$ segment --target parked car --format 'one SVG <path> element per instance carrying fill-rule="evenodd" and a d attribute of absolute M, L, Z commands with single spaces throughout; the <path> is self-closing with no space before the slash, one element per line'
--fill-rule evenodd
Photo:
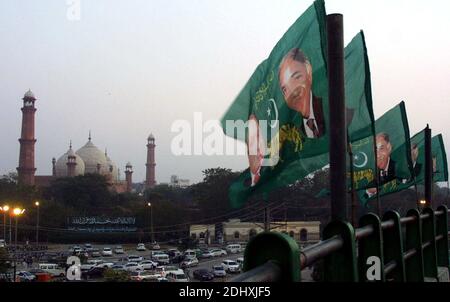
<path fill-rule="evenodd" d="M 167 253 L 171 259 L 172 258 L 182 255 L 181 254 L 181 253 L 178 249 L 174 248 L 173 249 L 169 249 L 167 252 Z"/>
<path fill-rule="evenodd" d="M 155 243 L 153 243 L 152 248 L 154 250 L 159 250 L 160 248 L 159 244 Z"/>
<path fill-rule="evenodd" d="M 87 244 L 84 245 L 84 250 L 87 252 L 92 252 L 93 248 L 93 247 L 92 245 L 87 243 Z"/>
<path fill-rule="evenodd" d="M 192 258 L 187 260 L 186 260 L 181 263 L 180 267 L 184 268 L 196 266 L 200 263 L 199 262 L 197 258 Z"/>
<path fill-rule="evenodd" d="M 114 265 L 114 263 L 112 262 L 102 262 L 104 263 L 100 263 L 95 266 L 96 267 L 108 268 L 112 268 Z"/>
<path fill-rule="evenodd" d="M 127 270 L 124 264 L 114 264 L 111 268 L 114 270 L 125 271 Z"/>
<path fill-rule="evenodd" d="M 6 243 L 4 239 L 0 239 L 0 248 L 2 248 L 6 247 Z"/>
<path fill-rule="evenodd" d="M 136 281 L 145 281 L 156 280 L 161 277 L 160 275 L 150 271 L 134 271 L 136 272 L 131 272 L 130 277 L 131 280 Z"/>
<path fill-rule="evenodd" d="M 69 248 L 69 251 L 73 254 L 78 254 L 84 251 L 83 250 L 80 246 L 74 246 L 71 248 Z"/>
<path fill-rule="evenodd" d="M 81 277 L 84 279 L 89 279 L 102 278 L 104 273 L 106 269 L 105 267 L 94 267 L 90 269 L 90 270 L 82 272 L 82 273 Z"/>
<path fill-rule="evenodd" d="M 189 282 L 189 279 L 187 275 L 181 270 L 177 271 L 175 271 L 169 272 L 166 276 L 167 280 L 170 282 Z"/>
<path fill-rule="evenodd" d="M 210 250 L 206 251 L 202 254 L 202 258 L 210 258 L 214 257 L 214 253 Z"/>
<path fill-rule="evenodd" d="M 117 254 L 124 254 L 124 248 L 123 250 L 122 246 L 116 246 L 114 249 L 114 253 Z"/>
<path fill-rule="evenodd" d="M 101 257 L 101 253 L 100 253 L 99 249 L 94 248 L 91 253 L 91 257 L 95 258 L 100 257 Z"/>
<path fill-rule="evenodd" d="M 103 247 L 102 254 L 101 252 L 102 256 L 112 256 L 113 254 L 112 250 L 110 249 L 112 248 L 106 247 L 104 249 Z"/>
<path fill-rule="evenodd" d="M 158 265 L 158 263 L 151 260 L 145 260 L 140 263 L 142 266 L 144 270 L 151 270 L 155 269 Z"/>
<path fill-rule="evenodd" d="M 156 261 L 160 265 L 166 265 L 170 263 L 170 259 L 168 255 L 164 254 L 157 254 L 152 257 L 152 260 Z"/>
<path fill-rule="evenodd" d="M 244 260 L 244 258 L 242 257 L 240 257 L 236 259 L 236 261 L 240 266 L 241 270 L 243 268 Z"/>
<path fill-rule="evenodd" d="M 92 260 L 87 260 L 86 263 L 81 264 L 80 267 L 81 271 L 86 271 L 91 269 L 99 264 L 103 262 L 103 260 L 96 260 L 90 259 Z"/>
<path fill-rule="evenodd" d="M 214 279 L 214 274 L 209 271 L 206 269 L 197 269 L 199 270 L 195 270 L 193 273 L 194 278 L 201 281 L 210 281 Z"/>
<path fill-rule="evenodd" d="M 36 278 L 36 276 L 27 271 L 21 271 L 17 273 L 16 276 L 21 282 L 30 282 L 35 280 Z"/>
<path fill-rule="evenodd" d="M 175 266 L 158 266 L 157 268 L 156 266 L 155 272 L 159 274 L 163 277 L 166 277 L 168 273 L 176 271 L 180 271 L 182 272 L 183 270 Z"/>
<path fill-rule="evenodd" d="M 240 268 L 239 264 L 235 261 L 231 260 L 224 260 L 222 263 L 223 268 L 228 272 L 232 273 L 239 272 L 240 272 Z"/>
<path fill-rule="evenodd" d="M 227 255 L 227 251 L 226 251 L 222 249 L 215 249 L 211 250 L 211 251 L 214 257 L 226 256 Z"/>
<path fill-rule="evenodd" d="M 197 252 L 195 250 L 191 250 L 189 249 L 187 250 L 182 254 L 186 257 L 189 256 L 197 257 Z"/>
<path fill-rule="evenodd" d="M 213 273 L 215 277 L 225 277 L 227 273 L 226 272 L 222 265 L 215 265 L 217 266 L 213 266 Z"/>
<path fill-rule="evenodd" d="M 136 251 L 146 251 L 146 248 L 144 244 L 143 243 L 139 243 L 137 246 Z"/>
<path fill-rule="evenodd" d="M 136 271 L 140 271 L 144 270 L 142 266 L 142 265 L 138 264 L 140 263 L 134 262 L 130 262 L 126 264 L 124 265 L 126 266 L 124 266 L 126 270 L 132 272 Z"/>
<path fill-rule="evenodd" d="M 127 259 L 128 262 L 139 262 L 143 261 L 143 257 L 141 256 L 133 255 L 129 255 Z"/>

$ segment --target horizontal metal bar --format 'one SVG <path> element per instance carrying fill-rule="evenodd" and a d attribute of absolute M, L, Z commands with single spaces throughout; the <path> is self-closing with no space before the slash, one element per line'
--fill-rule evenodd
<path fill-rule="evenodd" d="M 266 262 L 267 263 L 255 268 L 229 280 L 229 282 L 277 282 L 281 280 L 282 272 L 281 267 L 273 261 Z"/>
<path fill-rule="evenodd" d="M 323 241 L 317 244 L 304 249 L 301 253 L 300 258 L 301 270 L 315 263 L 318 259 L 323 258 L 338 250 L 342 247 L 344 243 L 343 239 L 339 236 L 335 236 L 331 238 Z"/>
<path fill-rule="evenodd" d="M 417 254 L 417 250 L 415 249 L 411 249 L 404 253 L 404 256 L 403 256 L 405 260 L 409 260 L 407 259 L 411 258 Z"/>
<path fill-rule="evenodd" d="M 390 262 L 385 266 L 385 275 L 387 275 L 393 271 L 397 266 L 397 262 L 394 260 Z"/>
<path fill-rule="evenodd" d="M 355 234 L 356 240 L 362 239 L 367 237 L 371 235 L 373 235 L 372 234 L 374 230 L 372 225 L 367 225 L 367 226 L 357 229 L 356 228 Z"/>

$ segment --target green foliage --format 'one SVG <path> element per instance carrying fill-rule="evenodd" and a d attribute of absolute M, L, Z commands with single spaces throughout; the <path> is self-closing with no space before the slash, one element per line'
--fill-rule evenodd
<path fill-rule="evenodd" d="M 125 282 L 130 281 L 130 277 L 128 272 L 124 271 L 114 270 L 109 268 L 104 271 L 103 276 L 104 277 L 106 282 Z"/>

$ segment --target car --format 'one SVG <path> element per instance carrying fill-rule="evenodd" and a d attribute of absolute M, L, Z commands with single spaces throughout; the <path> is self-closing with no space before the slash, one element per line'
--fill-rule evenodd
<path fill-rule="evenodd" d="M 110 268 L 111 268 L 115 265 L 114 264 L 113 262 L 103 262 L 98 264 L 94 267 Z"/>
<path fill-rule="evenodd" d="M 209 271 L 206 269 L 197 269 L 199 270 L 195 270 L 193 273 L 194 278 L 200 281 L 210 281 L 214 279 L 214 274 Z"/>
<path fill-rule="evenodd" d="M 87 252 L 92 252 L 93 248 L 93 247 L 92 245 L 87 243 L 87 244 L 84 245 L 84 250 Z"/>
<path fill-rule="evenodd" d="M 143 243 L 139 243 L 137 246 L 136 251 L 146 251 L 146 248 L 144 244 Z"/>
<path fill-rule="evenodd" d="M 167 252 L 167 253 L 171 259 L 172 258 L 182 255 L 181 254 L 181 253 L 178 249 L 174 248 L 173 249 L 169 249 Z"/>
<path fill-rule="evenodd" d="M 133 255 L 129 255 L 127 259 L 128 262 L 139 262 L 143 261 L 143 257 L 141 256 Z"/>
<path fill-rule="evenodd" d="M 139 264 L 141 264 L 144 270 L 151 270 L 155 269 L 158 265 L 158 263 L 151 260 L 144 260 Z"/>
<path fill-rule="evenodd" d="M 37 277 L 33 274 L 27 271 L 19 271 L 16 275 L 16 279 L 17 277 L 20 281 L 21 282 L 30 282 L 35 280 L 36 278 Z"/>
<path fill-rule="evenodd" d="M 244 258 L 242 257 L 240 257 L 236 259 L 236 262 L 240 265 L 241 269 L 243 268 L 244 260 Z"/>
<path fill-rule="evenodd" d="M 175 266 L 158 266 L 157 268 L 156 266 L 155 272 L 159 274 L 163 277 L 166 277 L 167 274 L 171 272 L 175 272 L 179 271 L 183 272 L 183 270 Z"/>
<path fill-rule="evenodd" d="M 90 269 L 90 270 L 82 272 L 82 273 L 81 277 L 84 279 L 91 279 L 102 278 L 104 273 L 106 269 L 105 267 L 94 267 Z"/>
<path fill-rule="evenodd" d="M 225 277 L 227 273 L 226 272 L 222 265 L 215 265 L 217 266 L 213 266 L 213 273 L 215 277 Z"/>
<path fill-rule="evenodd" d="M 197 254 L 195 250 L 191 250 L 189 249 L 187 250 L 182 254 L 186 257 L 189 256 L 197 257 Z"/>
<path fill-rule="evenodd" d="M 110 249 L 112 248 L 106 247 L 104 249 L 103 247 L 102 253 L 101 251 L 102 256 L 112 256 L 113 254 L 112 250 Z"/>
<path fill-rule="evenodd" d="M 125 271 L 127 270 L 124 264 L 114 264 L 111 268 L 111 269 L 121 271 Z"/>
<path fill-rule="evenodd" d="M 228 272 L 232 273 L 239 272 L 240 272 L 240 266 L 236 261 L 232 260 L 224 260 L 222 263 L 223 268 Z"/>
<path fill-rule="evenodd" d="M 157 243 L 153 243 L 152 248 L 154 250 L 159 250 L 160 248 L 160 247 Z"/>
<path fill-rule="evenodd" d="M 84 251 L 83 250 L 80 246 L 74 246 L 71 248 L 69 248 L 69 251 L 73 254 L 78 254 Z"/>
<path fill-rule="evenodd" d="M 214 257 L 214 253 L 210 250 L 203 252 L 202 257 L 203 258 L 210 258 Z"/>
<path fill-rule="evenodd" d="M 99 249 L 94 248 L 91 253 L 91 257 L 95 258 L 100 257 L 101 257 L 101 253 L 100 253 Z"/>
<path fill-rule="evenodd" d="M 2 248 L 6 247 L 6 241 L 4 239 L 0 239 L 0 248 Z"/>
<path fill-rule="evenodd" d="M 161 277 L 160 275 L 150 271 L 134 271 L 136 272 L 131 272 L 130 277 L 131 280 L 136 281 L 145 281 L 156 280 Z"/>
<path fill-rule="evenodd" d="M 167 274 L 166 277 L 169 282 L 189 282 L 189 278 L 188 277 L 182 270 L 177 270 L 179 271 L 172 271 Z"/>
<path fill-rule="evenodd" d="M 214 257 L 226 256 L 227 255 L 227 251 L 222 249 L 215 249 L 211 250 L 211 251 Z"/>
<path fill-rule="evenodd" d="M 197 258 L 192 258 L 187 260 L 186 260 L 181 263 L 180 267 L 185 268 L 189 267 L 198 266 L 199 262 Z"/>
<path fill-rule="evenodd" d="M 123 250 L 122 246 L 116 246 L 114 249 L 114 253 L 117 254 L 124 254 L 124 248 Z"/>
<path fill-rule="evenodd" d="M 130 262 L 124 265 L 125 270 L 129 271 L 130 272 L 136 271 L 140 271 L 144 270 L 142 266 L 142 265 L 138 264 L 140 263 L 134 262 Z"/>
<path fill-rule="evenodd" d="M 152 260 L 157 262 L 160 265 L 166 265 L 170 263 L 170 259 L 168 255 L 164 254 L 157 254 L 152 257 Z"/>
<path fill-rule="evenodd" d="M 170 281 L 166 278 L 164 277 L 161 277 L 157 278 L 157 281 L 160 282 L 168 282 Z"/>
<path fill-rule="evenodd" d="M 80 265 L 81 272 L 82 271 L 86 271 L 91 269 L 98 265 L 98 264 L 103 263 L 103 260 L 95 260 L 91 259 L 93 260 L 87 260 L 87 262 Z"/>

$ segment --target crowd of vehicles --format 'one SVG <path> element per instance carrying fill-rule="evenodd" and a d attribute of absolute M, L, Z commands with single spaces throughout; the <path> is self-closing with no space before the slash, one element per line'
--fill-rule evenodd
<path fill-rule="evenodd" d="M 79 266 L 82 280 L 98 279 L 103 278 L 106 270 L 121 271 L 126 273 L 130 281 L 186 282 L 192 278 L 201 281 L 210 281 L 216 278 L 222 278 L 231 273 L 237 273 L 241 271 L 243 259 L 232 260 L 226 259 L 217 265 L 216 257 L 225 257 L 229 254 L 241 253 L 242 249 L 240 245 L 229 245 L 225 248 L 201 249 L 189 249 L 182 252 L 176 248 L 163 250 L 155 243 L 147 247 L 142 242 L 135 247 L 135 255 L 132 249 L 127 248 L 127 254 L 122 246 L 95 248 L 92 244 L 76 245 L 69 248 L 67 252 L 59 253 L 58 258 L 66 258 L 72 255 L 80 256 L 81 262 Z M 34 268 L 17 272 L 16 278 L 23 282 L 42 281 L 37 277 L 42 274 L 46 274 L 54 278 L 66 279 L 66 272 L 69 266 L 60 260 L 56 263 L 38 263 Z M 204 268 L 206 262 L 212 264 L 208 268 Z M 202 263 L 202 269 L 194 269 Z"/>

